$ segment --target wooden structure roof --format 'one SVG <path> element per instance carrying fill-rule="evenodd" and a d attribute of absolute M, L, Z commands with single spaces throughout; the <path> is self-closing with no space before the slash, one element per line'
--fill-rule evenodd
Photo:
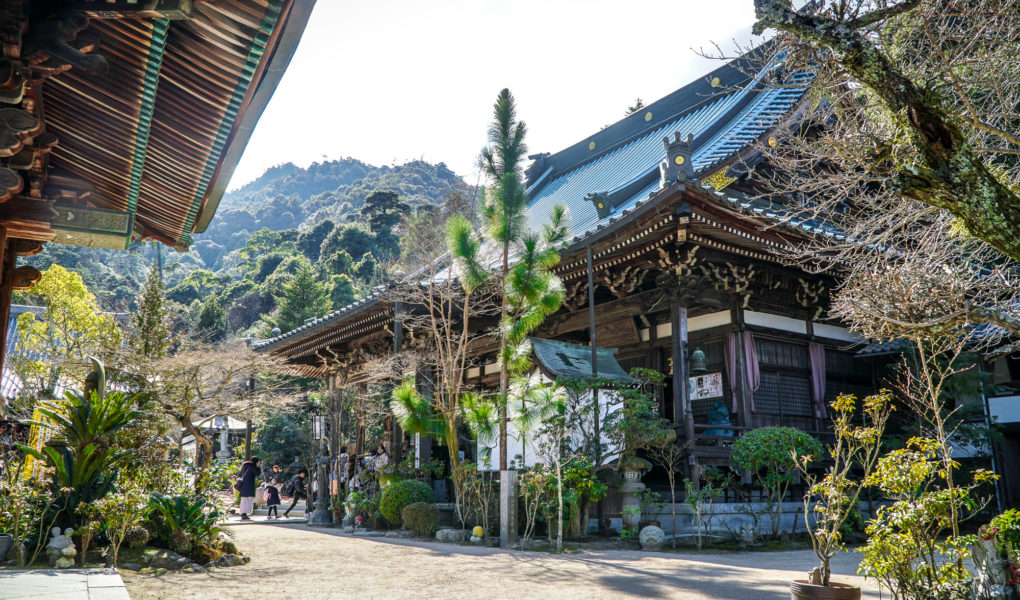
<path fill-rule="evenodd" d="M 12 209 L 4 215 L 10 237 L 122 249 L 133 240 L 154 239 L 183 250 L 189 246 L 191 233 L 203 231 L 211 219 L 250 134 L 289 61 L 315 0 L 69 0 L 7 0 L 0 11 L 0 23 L 6 33 L 0 67 L 0 155 L 5 156 L 0 178 Z"/>
<path fill-rule="evenodd" d="M 591 247 L 598 295 L 596 311 L 621 310 L 639 316 L 654 306 L 663 292 L 656 279 L 667 275 L 690 287 L 715 291 L 698 297 L 691 310 L 718 310 L 753 286 L 777 291 L 783 300 L 760 299 L 762 309 L 770 302 L 785 311 L 796 297 L 797 310 L 815 311 L 824 286 L 785 264 L 782 253 L 792 238 L 815 233 L 813 224 L 800 223 L 781 208 L 742 194 L 740 184 L 759 155 L 754 144 L 801 118 L 809 74 L 796 74 L 793 85 L 772 86 L 769 75 L 782 67 L 782 57 L 772 56 L 767 46 L 714 72 L 554 155 L 535 155 L 528 171 L 529 225 L 540 228 L 554 202 L 569 206 L 571 238 L 561 250 L 562 260 L 555 270 L 567 287 L 567 300 L 542 335 L 558 335 L 587 326 L 589 315 L 579 308 L 587 303 L 586 248 Z M 369 297 L 281 335 L 255 344 L 256 350 L 280 354 L 311 376 L 324 376 L 331 360 L 371 343 L 386 351 L 382 339 L 393 322 L 393 300 L 389 288 L 377 288 Z M 612 333 L 600 334 L 599 345 L 613 347 Z"/>

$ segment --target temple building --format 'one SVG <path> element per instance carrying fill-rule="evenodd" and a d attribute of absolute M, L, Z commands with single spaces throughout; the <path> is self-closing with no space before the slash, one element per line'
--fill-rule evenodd
<path fill-rule="evenodd" d="M 568 206 L 570 236 L 555 270 L 567 289 L 565 304 L 532 335 L 566 344 L 557 351 L 547 343 L 537 361 L 545 374 L 571 369 L 593 373 L 591 357 L 576 346 L 600 348 L 597 370 L 624 374 L 633 367 L 651 368 L 669 376 L 659 395 L 660 413 L 674 422 L 680 439 L 690 443 L 688 470 L 711 465 L 728 465 L 731 441 L 743 431 L 769 425 L 791 426 L 826 438 L 828 429 L 826 406 L 839 393 L 867 394 L 876 388 L 896 351 L 865 341 L 825 315 L 836 280 L 790 263 L 791 245 L 807 236 L 838 235 L 822 224 L 804 221 L 783 210 L 782 199 L 761 200 L 753 169 L 763 159 L 758 144 L 770 144 L 808 116 L 807 73 L 787 77 L 787 85 L 771 85 L 769 76 L 784 65 L 764 46 L 556 153 L 535 155 L 527 173 L 530 227 L 540 227 L 556 202 Z M 369 297 L 276 337 L 256 343 L 257 350 L 282 355 L 305 374 L 325 379 L 333 392 L 344 386 L 363 390 L 375 375 L 370 362 L 412 345 L 396 318 L 394 286 L 376 288 Z M 498 388 L 495 340 L 475 347 L 476 366 L 468 370 L 468 379 L 482 387 Z M 392 436 L 393 451 L 399 451 L 398 436 Z"/>
<path fill-rule="evenodd" d="M 41 275 L 33 266 L 17 266 L 17 257 L 35 254 L 47 243 L 123 249 L 135 241 L 154 240 L 183 251 L 189 247 L 192 234 L 207 228 L 250 135 L 291 59 L 315 0 L 7 0 L 0 4 L 0 31 L 4 31 L 0 69 L 0 325 L 0 364 L 4 356 L 12 292 L 30 288 Z"/>

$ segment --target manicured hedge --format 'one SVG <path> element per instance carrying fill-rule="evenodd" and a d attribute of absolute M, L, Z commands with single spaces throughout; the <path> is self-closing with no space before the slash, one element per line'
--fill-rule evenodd
<path fill-rule="evenodd" d="M 402 513 L 404 527 L 409 528 L 417 537 L 431 537 L 437 528 L 438 524 L 439 514 L 438 508 L 433 504 L 421 502 L 417 502 L 405 506 Z"/>
<path fill-rule="evenodd" d="M 434 499 L 434 493 L 431 487 L 423 482 L 412 480 L 396 481 L 388 486 L 382 492 L 379 508 L 383 517 L 392 525 L 400 525 L 403 521 L 402 512 L 405 506 L 418 502 L 432 503 Z"/>

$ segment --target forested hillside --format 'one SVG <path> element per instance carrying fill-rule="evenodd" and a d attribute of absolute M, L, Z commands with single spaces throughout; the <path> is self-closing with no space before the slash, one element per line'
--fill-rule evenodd
<path fill-rule="evenodd" d="M 304 320 L 340 307 L 366 294 L 371 287 L 384 282 L 400 258 L 399 235 L 406 220 L 441 209 L 459 211 L 471 206 L 474 191 L 444 165 L 413 161 L 403 165 L 376 167 L 351 158 L 314 164 L 304 169 L 287 162 L 266 171 L 261 177 L 226 195 L 207 232 L 195 236 L 190 253 L 179 253 L 163 248 L 158 253 L 155 244 L 136 244 L 125 252 L 47 244 L 43 252 L 25 261 L 43 270 L 53 262 L 80 273 L 88 287 L 97 294 L 104 310 L 131 310 L 151 266 L 161 257 L 168 298 L 177 303 L 178 325 L 189 333 L 215 339 L 228 334 L 265 335 L 275 326 L 285 331 L 300 325 Z"/>

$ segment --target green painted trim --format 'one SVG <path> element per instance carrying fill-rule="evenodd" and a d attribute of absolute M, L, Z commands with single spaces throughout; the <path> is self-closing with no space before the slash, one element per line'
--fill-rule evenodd
<path fill-rule="evenodd" d="M 191 241 L 190 233 L 217 165 L 228 140 L 242 103 L 255 72 L 268 44 L 270 36 L 278 22 L 281 11 L 283 0 L 271 0 L 268 6 L 250 47 L 236 86 L 229 102 L 208 158 L 180 237 L 177 244 L 189 245 Z"/>
<path fill-rule="evenodd" d="M 159 83 L 159 79 L 170 23 L 170 19 L 157 19 L 153 23 L 150 45 L 142 82 L 142 101 L 134 141 L 134 152 L 130 174 L 131 178 L 128 191 L 127 211 L 133 219 L 136 212 L 149 142 L 149 138 Z M 130 242 L 130 238 L 133 232 L 129 230 L 126 245 Z"/>

